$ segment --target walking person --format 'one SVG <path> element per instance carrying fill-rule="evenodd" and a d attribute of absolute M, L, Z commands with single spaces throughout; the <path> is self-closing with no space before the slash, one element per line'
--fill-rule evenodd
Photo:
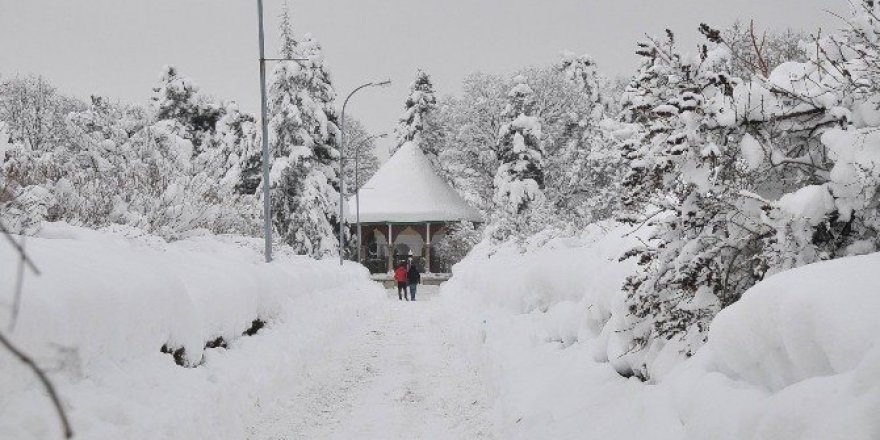
<path fill-rule="evenodd" d="M 409 300 L 407 293 L 407 282 L 408 272 L 405 263 L 400 263 L 397 268 L 395 272 L 395 279 L 397 283 L 397 288 L 399 300 L 403 300 L 405 297 L 408 302 Z"/>
<path fill-rule="evenodd" d="M 417 289 L 417 285 L 420 284 L 421 279 L 421 275 L 416 265 L 411 263 L 407 276 L 407 282 L 409 287 L 410 297 L 411 301 L 415 301 L 415 298 Z"/>

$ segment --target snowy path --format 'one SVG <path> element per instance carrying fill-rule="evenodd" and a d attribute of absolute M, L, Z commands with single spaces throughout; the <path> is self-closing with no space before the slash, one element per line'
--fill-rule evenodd
<path fill-rule="evenodd" d="M 487 415 L 485 387 L 480 383 L 473 369 L 468 367 L 449 340 L 443 308 L 433 301 L 437 290 L 424 286 L 417 302 L 401 302 L 390 296 L 379 312 L 353 334 L 340 334 L 335 345 L 328 348 L 321 358 L 309 363 L 308 383 L 300 384 L 299 389 L 264 409 L 260 419 L 250 430 L 252 440 L 285 439 L 456 439 L 494 439 Z"/>

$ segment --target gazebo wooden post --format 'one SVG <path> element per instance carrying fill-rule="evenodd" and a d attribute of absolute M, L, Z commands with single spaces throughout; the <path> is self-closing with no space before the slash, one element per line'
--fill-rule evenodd
<path fill-rule="evenodd" d="M 358 221 L 357 228 L 357 238 L 358 236 L 357 244 L 359 249 L 357 253 L 358 257 L 358 263 L 363 264 L 364 261 L 363 256 L 365 250 L 362 241 L 361 243 L 362 235 L 362 226 Z"/>
<path fill-rule="evenodd" d="M 387 265 L 389 273 L 393 271 L 393 246 L 392 225 L 389 221 L 388 226 L 388 253 L 387 251 L 388 257 L 388 261 Z"/>
<path fill-rule="evenodd" d="M 432 272 L 431 267 L 431 256 L 432 250 L 431 245 L 430 222 L 426 222 L 426 236 L 425 253 L 426 265 L 425 270 L 428 274 Z"/>

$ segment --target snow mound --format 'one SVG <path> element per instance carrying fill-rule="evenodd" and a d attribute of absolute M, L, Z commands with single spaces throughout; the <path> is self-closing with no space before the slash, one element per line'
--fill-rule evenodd
<path fill-rule="evenodd" d="M 77 438 L 176 439 L 195 438 L 246 439 L 244 419 L 259 409 L 258 401 L 277 398 L 276 383 L 291 375 L 291 367 L 332 341 L 334 335 L 326 328 L 345 328 L 367 314 L 362 310 L 381 299 L 381 292 L 362 266 L 284 255 L 267 265 L 260 256 L 261 238 L 203 235 L 170 243 L 126 226 L 97 231 L 57 223 L 44 225 L 39 236 L 26 238 L 27 250 L 43 274 L 25 276 L 21 313 L 11 336 L 14 342 L 50 372 L 69 411 Z M 34 377 L 5 351 L 0 353 L 0 438 L 59 438 L 53 412 Z M 0 250 L 0 327 L 8 329 L 18 258 L 4 239 Z M 184 350 L 182 369 L 171 355 L 160 351 L 163 346 Z M 267 322 L 267 327 L 251 338 L 243 335 L 256 320 Z M 220 337 L 230 349 L 205 347 Z"/>
<path fill-rule="evenodd" d="M 819 263 L 777 274 L 751 288 L 739 302 L 720 313 L 712 323 L 708 342 L 693 359 L 679 368 L 663 386 L 676 390 L 683 419 L 698 421 L 696 425 L 688 423 L 689 438 L 704 438 L 708 432 L 722 433 L 712 438 L 735 439 L 874 439 L 880 437 L 880 421 L 876 416 L 880 411 L 880 344 L 877 337 L 880 332 L 880 279 L 877 275 L 880 253 Z"/>

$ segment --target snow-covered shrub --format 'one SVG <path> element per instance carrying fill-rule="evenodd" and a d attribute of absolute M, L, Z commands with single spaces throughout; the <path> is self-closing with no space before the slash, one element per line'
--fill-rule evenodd
<path fill-rule="evenodd" d="M 730 48 L 721 33 L 703 25 L 700 30 L 708 40 L 695 58 L 677 53 L 671 34 L 665 42 L 650 41 L 639 48 L 645 62 L 627 90 L 621 127 L 618 132 L 628 168 L 624 203 L 633 216 L 624 218 L 634 223 L 651 225 L 654 232 L 650 240 L 627 253 L 641 264 L 638 273 L 627 280 L 635 359 L 661 350 L 666 341 L 682 345 L 683 354 L 691 354 L 705 341 L 710 322 L 720 310 L 738 301 L 744 291 L 770 274 L 822 260 L 875 251 L 878 245 L 877 204 L 877 144 L 872 134 L 880 123 L 875 99 L 880 53 L 876 44 L 878 30 L 874 3 L 860 4 L 848 30 L 815 42 L 819 49 L 809 61 L 780 63 L 766 78 L 756 74 L 749 80 L 730 75 Z M 651 368 L 645 363 L 643 375 Z"/>
<path fill-rule="evenodd" d="M 40 130 L 48 134 L 63 131 L 64 135 L 11 136 L 14 142 L 4 149 L 2 168 L 8 200 L 4 201 L 2 215 L 15 231 L 30 231 L 42 221 L 64 220 L 74 224 L 96 227 L 116 223 L 141 228 L 168 238 L 178 238 L 189 230 L 204 229 L 219 233 L 258 234 L 257 201 L 234 193 L 240 159 L 252 142 L 252 118 L 239 113 L 233 103 L 209 130 L 199 112 L 193 117 L 193 102 L 205 103 L 206 99 L 196 94 L 197 87 L 170 67 L 165 69 L 161 97 L 153 111 L 111 103 L 103 98 L 93 96 L 89 105 L 70 106 L 42 81 L 31 82 L 16 80 L 4 84 L 3 102 L 14 102 L 19 95 L 44 96 L 39 100 L 25 100 L 25 105 L 5 110 L 0 117 L 21 133 L 33 131 L 22 128 L 31 122 L 20 115 L 44 112 L 40 120 L 53 122 Z M 55 106 L 53 111 L 42 110 L 44 105 Z M 154 119 L 153 113 L 169 119 Z M 192 142 L 198 140 L 198 150 Z"/>
<path fill-rule="evenodd" d="M 642 268 L 625 283 L 630 311 L 634 319 L 634 342 L 639 350 L 651 352 L 651 344 L 675 338 L 689 338 L 688 345 L 698 346 L 715 314 L 724 306 L 728 305 L 763 275 L 756 243 L 765 238 L 755 220 L 741 214 L 744 208 L 737 198 L 737 190 L 748 188 L 729 145 L 742 136 L 732 104 L 737 81 L 725 73 L 728 51 L 716 40 L 706 44 L 697 58 L 689 58 L 675 52 L 672 33 L 662 42 L 652 40 L 639 45 L 643 63 L 626 92 L 622 123 L 630 125 L 629 132 L 624 131 L 622 146 L 628 171 L 624 181 L 624 204 L 637 218 L 648 216 L 655 229 L 650 241 L 633 249 L 628 255 L 637 258 Z"/>
<path fill-rule="evenodd" d="M 463 221 L 450 226 L 445 234 L 433 244 L 433 253 L 432 258 L 438 262 L 438 267 L 445 268 L 443 271 L 448 272 L 452 264 L 460 261 L 467 256 L 471 249 L 481 241 L 483 234 L 482 227 L 477 227 L 471 222 Z"/>

